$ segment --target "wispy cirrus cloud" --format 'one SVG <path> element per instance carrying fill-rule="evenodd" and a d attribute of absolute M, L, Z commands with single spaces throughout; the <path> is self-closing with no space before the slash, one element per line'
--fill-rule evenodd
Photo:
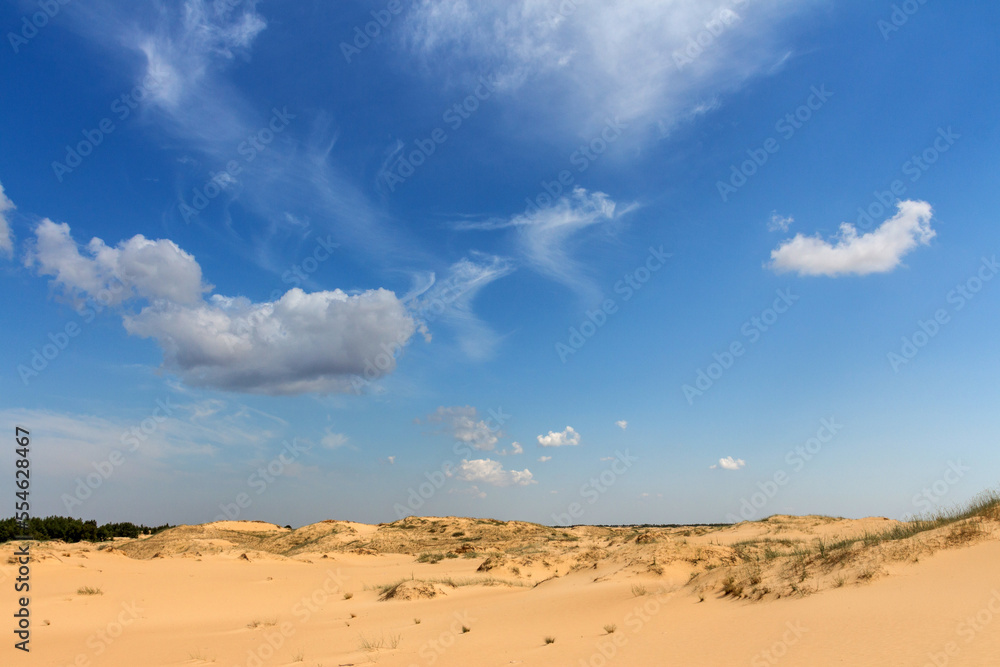
<path fill-rule="evenodd" d="M 791 55 L 786 45 L 788 19 L 814 3 L 794 3 L 789 0 L 678 0 L 670 3 L 651 0 L 620 3 L 586 0 L 552 3 L 529 0 L 495 3 L 484 0 L 421 0 L 407 15 L 401 41 L 407 55 L 415 55 L 420 66 L 434 75 L 465 86 L 483 71 L 491 72 L 500 93 L 509 93 L 509 103 L 527 113 L 544 115 L 551 121 L 539 124 L 538 131 L 588 135 L 609 116 L 668 131 L 678 119 L 714 103 L 717 94 L 737 87 L 749 78 L 776 70 Z"/>
<path fill-rule="evenodd" d="M 0 184 L 0 254 L 9 257 L 13 257 L 13 236 L 7 216 L 7 212 L 16 208 L 13 202 L 7 196 L 4 191 L 2 184 Z"/>
<path fill-rule="evenodd" d="M 435 273 L 422 274 L 418 276 L 414 289 L 404 298 L 409 308 L 421 322 L 439 321 L 451 327 L 455 332 L 460 349 L 468 358 L 478 361 L 491 358 L 501 338 L 474 313 L 473 304 L 480 291 L 492 283 L 512 273 L 515 269 L 513 262 L 503 257 L 472 251 L 469 255 L 451 265 L 439 281 Z"/>
<path fill-rule="evenodd" d="M 456 224 L 455 228 L 461 230 L 492 230 L 513 229 L 516 234 L 516 245 L 519 256 L 528 266 L 540 274 L 571 289 L 586 303 L 591 304 L 600 300 L 602 292 L 582 262 L 574 256 L 575 244 L 581 244 L 580 234 L 586 230 L 614 222 L 637 207 L 634 203 L 620 207 L 606 193 L 589 191 L 578 186 L 569 195 L 561 197 L 550 206 L 532 209 L 504 220 L 464 221 Z"/>

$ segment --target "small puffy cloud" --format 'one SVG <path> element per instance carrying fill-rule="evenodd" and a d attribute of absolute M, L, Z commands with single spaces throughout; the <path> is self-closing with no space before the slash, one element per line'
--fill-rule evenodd
<path fill-rule="evenodd" d="M 469 406 L 446 407 L 442 406 L 426 417 L 428 422 L 442 424 L 447 427 L 449 435 L 459 441 L 470 445 L 477 450 L 488 451 L 493 449 L 501 434 L 498 429 L 493 427 L 487 421 L 479 419 L 476 408 Z"/>
<path fill-rule="evenodd" d="M 394 456 L 389 456 L 386 458 L 387 462 L 391 465 L 394 465 L 396 457 Z"/>
<path fill-rule="evenodd" d="M 629 423 L 625 420 L 619 420 L 615 422 L 616 426 L 617 426 L 623 430 L 627 429 Z"/>
<path fill-rule="evenodd" d="M 565 430 L 561 432 L 555 432 L 551 431 L 546 435 L 541 435 L 537 436 L 538 443 L 542 447 L 577 446 L 580 442 L 580 436 L 571 426 L 567 426 Z"/>
<path fill-rule="evenodd" d="M 818 236 L 808 237 L 798 234 L 771 252 L 770 268 L 776 272 L 796 271 L 800 275 L 818 276 L 861 275 L 887 272 L 897 268 L 903 257 L 919 245 L 927 245 L 937 233 L 931 228 L 932 208 L 926 201 L 898 201 L 898 212 L 873 231 L 860 235 L 851 223 L 841 223 L 839 235 L 830 242 Z"/>
<path fill-rule="evenodd" d="M 478 459 L 474 460 L 463 460 L 453 474 L 463 481 L 484 483 L 499 487 L 514 486 L 525 486 L 536 483 L 530 470 L 526 469 L 521 471 L 513 470 L 505 470 L 500 462 L 489 459 Z"/>
<path fill-rule="evenodd" d="M 5 213 L 16 208 L 12 201 L 5 194 L 2 184 L 0 184 L 0 254 L 9 257 L 13 257 L 13 235 Z"/>
<path fill-rule="evenodd" d="M 779 214 L 775 211 L 773 211 L 767 226 L 768 231 L 777 232 L 775 231 L 787 232 L 790 226 L 794 222 L 794 218 L 790 216 L 784 217 Z"/>
<path fill-rule="evenodd" d="M 512 443 L 510 450 L 504 449 L 497 453 L 502 456 L 513 455 L 518 455 L 523 453 L 523 447 L 516 441 Z"/>
<path fill-rule="evenodd" d="M 550 456 L 542 456 L 537 459 L 537 461 L 543 463 L 551 460 L 553 458 Z"/>
<path fill-rule="evenodd" d="M 121 313 L 128 334 L 155 340 L 164 352 L 164 367 L 178 374 L 187 384 L 248 393 L 281 394 L 348 392 L 356 389 L 357 378 L 375 379 L 395 370 L 396 358 L 384 352 L 406 344 L 417 327 L 400 300 L 389 290 L 377 289 L 350 295 L 340 290 L 307 293 L 295 287 L 275 301 L 255 303 L 246 298 L 213 294 L 206 299 L 204 293 L 212 289 L 203 282 L 201 268 L 194 257 L 169 240 L 149 240 L 139 234 L 112 247 L 95 237 L 82 250 L 71 236 L 69 226 L 46 219 L 38 225 L 26 262 L 74 298 L 95 300 L 103 305 L 148 305 Z"/>
<path fill-rule="evenodd" d="M 345 435 L 340 433 L 335 433 L 327 429 L 320 442 L 323 446 L 329 449 L 336 449 L 347 444 L 349 438 Z M 394 457 L 390 457 L 391 460 Z"/>
<path fill-rule="evenodd" d="M 710 466 L 711 469 L 721 468 L 728 470 L 738 470 L 744 467 L 747 463 L 742 459 L 735 459 L 731 456 L 720 458 L 717 464 Z"/>

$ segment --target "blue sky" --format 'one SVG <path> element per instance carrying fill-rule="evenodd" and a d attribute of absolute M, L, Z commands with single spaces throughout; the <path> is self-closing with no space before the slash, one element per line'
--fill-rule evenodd
<path fill-rule="evenodd" d="M 4 304 L 0 422 L 33 431 L 33 512 L 112 520 L 204 522 L 222 515 L 297 524 L 332 518 L 387 522 L 406 514 L 487 516 L 556 523 L 714 522 L 784 513 L 903 516 L 960 502 L 997 482 L 998 270 L 994 196 L 998 183 L 997 7 L 990 3 L 716 1 L 634 2 L 622 7 L 580 0 L 497 3 L 462 1 L 299 3 L 186 1 L 123 6 L 110 2 L 4 2 L 1 70 L 7 91 L 0 109 L 0 271 Z"/>

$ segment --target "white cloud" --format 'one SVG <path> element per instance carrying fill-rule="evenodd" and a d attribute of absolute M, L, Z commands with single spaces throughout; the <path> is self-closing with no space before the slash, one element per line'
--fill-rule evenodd
<path fill-rule="evenodd" d="M 510 451 L 506 449 L 500 450 L 497 454 L 502 456 L 513 455 L 518 455 L 523 453 L 523 447 L 516 441 L 512 443 Z"/>
<path fill-rule="evenodd" d="M 711 469 L 715 469 L 720 467 L 727 470 L 738 470 L 744 467 L 746 464 L 743 459 L 735 459 L 731 456 L 720 458 L 717 464 L 710 466 Z"/>
<path fill-rule="evenodd" d="M 542 456 L 537 459 L 537 461 L 543 463 L 551 460 L 553 458 L 550 456 Z"/>
<path fill-rule="evenodd" d="M 388 456 L 386 460 L 387 460 L 390 465 L 394 465 L 396 457 L 394 456 Z"/>
<path fill-rule="evenodd" d="M 482 222 L 464 222 L 456 225 L 456 229 L 473 230 L 493 230 L 511 228 L 516 229 L 518 250 L 530 267 L 539 273 L 573 290 L 587 303 L 598 301 L 602 293 L 582 264 L 572 256 L 570 241 L 583 230 L 598 225 L 614 222 L 635 208 L 632 204 L 621 210 L 605 193 L 588 191 L 581 187 L 576 187 L 571 194 L 561 197 L 549 206 L 532 209 L 506 220 L 493 220 Z"/>
<path fill-rule="evenodd" d="M 525 486 L 536 483 L 530 470 L 526 469 L 521 471 L 513 470 L 505 470 L 500 462 L 489 459 L 478 459 L 476 460 L 463 460 L 454 473 L 461 480 L 472 482 L 480 482 L 500 487 L 513 486 Z"/>
<path fill-rule="evenodd" d="M 555 432 L 551 431 L 546 435 L 538 435 L 537 439 L 541 447 L 577 446 L 580 442 L 580 436 L 571 426 L 567 426 L 565 430 L 561 432 Z"/>
<path fill-rule="evenodd" d="M 487 494 L 479 489 L 477 485 L 471 485 L 470 487 L 463 489 L 449 489 L 448 494 L 464 495 L 470 495 L 479 498 L 485 498 Z"/>
<path fill-rule="evenodd" d="M 267 26 L 263 16 L 256 12 L 256 1 L 235 3 L 207 3 L 203 0 L 186 0 L 176 29 L 145 32 L 134 30 L 128 33 L 127 43 L 145 55 L 147 63 L 147 74 L 156 78 L 160 83 L 152 92 L 157 103 L 172 108 L 203 92 L 205 80 L 217 65 L 238 57 L 247 57 L 254 40 Z"/>
<path fill-rule="evenodd" d="M 770 268 L 777 272 L 795 271 L 800 275 L 823 275 L 831 277 L 848 274 L 862 275 L 892 271 L 899 265 L 902 258 L 919 245 L 927 245 L 937 234 L 931 227 L 932 209 L 926 201 L 898 201 L 898 212 L 874 230 L 859 236 L 854 226 L 846 222 L 841 224 L 839 235 L 829 242 L 818 236 L 808 237 L 798 234 L 771 252 Z"/>
<path fill-rule="evenodd" d="M 472 360 L 482 360 L 491 357 L 500 338 L 476 316 L 472 309 L 472 303 L 479 291 L 491 283 L 510 274 L 515 270 L 512 262 L 505 258 L 473 251 L 469 257 L 464 258 L 450 266 L 443 280 L 438 280 L 434 273 L 418 276 L 419 285 L 403 299 L 418 319 L 422 321 L 442 321 L 456 330 L 459 347 Z"/>
<path fill-rule="evenodd" d="M 447 425 L 449 435 L 458 441 L 466 443 L 478 450 L 487 451 L 492 450 L 502 433 L 484 420 L 478 419 L 478 414 L 476 408 L 469 406 L 463 406 L 447 407 L 441 406 L 427 417 L 427 422 Z"/>
<path fill-rule="evenodd" d="M 346 392 L 353 390 L 352 376 L 379 377 L 394 371 L 397 360 L 384 351 L 406 343 L 415 331 L 416 325 L 394 293 L 380 288 L 351 296 L 340 290 L 307 293 L 295 287 L 275 301 L 255 303 L 245 298 L 214 294 L 205 300 L 200 266 L 193 257 L 168 240 L 149 241 L 139 234 L 113 248 L 93 238 L 82 255 L 67 225 L 44 220 L 37 226 L 35 243 L 27 261 L 42 274 L 54 276 L 54 282 L 73 295 L 111 304 L 149 302 L 138 313 L 126 312 L 122 316 L 127 333 L 156 340 L 164 353 L 164 367 L 179 374 L 187 384 L 251 393 L 282 394 Z"/>
<path fill-rule="evenodd" d="M 749 3 L 726 0 L 633 0 L 627 3 L 586 0 L 559 3 L 520 0 L 498 3 L 487 0 L 421 0 L 409 12 L 403 25 L 403 48 L 417 56 L 413 67 L 466 88 L 484 71 L 490 71 L 500 94 L 508 94 L 512 104 L 527 107 L 523 113 L 550 114 L 550 122 L 532 123 L 541 131 L 590 136 L 606 117 L 613 116 L 666 131 L 678 120 L 756 75 L 769 73 L 787 54 L 788 29 L 784 24 L 809 4 L 787 0 L 761 0 Z"/>
<path fill-rule="evenodd" d="M 775 211 L 773 211 L 767 226 L 768 231 L 776 232 L 775 231 L 787 232 L 790 226 L 794 222 L 794 218 L 790 216 L 785 217 L 780 215 Z"/>
<path fill-rule="evenodd" d="M 617 426 L 623 430 L 626 430 L 628 426 L 628 422 L 625 420 L 620 420 L 615 422 L 616 426 Z"/>
<path fill-rule="evenodd" d="M 5 194 L 2 183 L 0 185 L 0 254 L 9 257 L 13 257 L 13 237 L 9 222 L 6 216 L 6 212 L 16 208 L 12 201 Z"/>
<path fill-rule="evenodd" d="M 348 441 L 348 437 L 343 434 L 333 432 L 328 428 L 320 441 L 320 444 L 329 449 L 336 449 L 346 445 Z M 389 457 L 391 464 L 394 457 Z"/>
<path fill-rule="evenodd" d="M 140 298 L 152 301 L 163 300 L 185 305 L 201 303 L 203 293 L 212 288 L 202 283 L 201 268 L 193 257 L 168 240 L 150 241 L 140 234 L 120 243 L 115 247 L 108 247 L 101 239 L 93 238 L 86 246 L 87 257 L 82 254 L 66 223 L 57 224 L 45 218 L 36 226 L 34 243 L 28 254 L 27 265 L 37 267 L 38 274 L 54 276 L 54 283 L 73 296 L 85 293 L 109 305 L 116 305 L 131 298 Z"/>

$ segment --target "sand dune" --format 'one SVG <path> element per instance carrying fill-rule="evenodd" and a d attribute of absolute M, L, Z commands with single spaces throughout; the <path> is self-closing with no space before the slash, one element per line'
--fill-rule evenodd
<path fill-rule="evenodd" d="M 906 526 L 880 517 L 856 520 L 783 516 L 727 527 L 550 527 L 527 523 L 453 517 L 412 518 L 376 526 L 331 520 L 293 530 L 259 522 L 223 522 L 174 528 L 147 538 L 102 544 L 34 544 L 31 655 L 4 646 L 3 664 L 44 666 L 91 665 L 445 665 L 981 665 L 1000 662 L 1000 517 L 993 511 L 912 535 L 877 538 Z M 12 544 L 3 545 L 0 572 L 6 587 L 15 575 Z M 5 617 L 11 619 L 13 599 L 5 595 Z"/>

